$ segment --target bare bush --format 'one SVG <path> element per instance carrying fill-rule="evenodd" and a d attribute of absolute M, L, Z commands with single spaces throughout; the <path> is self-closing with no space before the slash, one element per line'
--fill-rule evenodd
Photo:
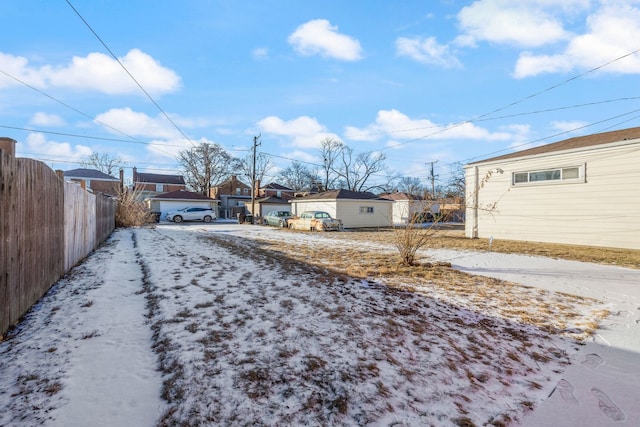
<path fill-rule="evenodd" d="M 400 264 L 404 266 L 411 266 L 416 265 L 416 255 L 418 250 L 425 246 L 436 232 L 435 226 L 437 221 L 425 226 L 413 219 L 405 226 L 398 226 L 394 227 L 393 239 L 393 243 L 399 253 L 400 259 Z"/>
<path fill-rule="evenodd" d="M 116 212 L 116 227 L 129 227 L 140 226 L 154 221 L 153 215 L 147 208 L 141 200 L 140 192 L 135 190 L 133 191 L 124 188 L 119 191 L 118 200 L 118 204 Z"/>

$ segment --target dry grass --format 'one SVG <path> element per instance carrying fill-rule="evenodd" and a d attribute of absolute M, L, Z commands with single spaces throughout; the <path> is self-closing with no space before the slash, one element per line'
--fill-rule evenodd
<path fill-rule="evenodd" d="M 434 263 L 424 259 L 412 266 L 407 266 L 398 258 L 393 246 L 394 230 L 387 231 L 334 233 L 321 235 L 327 238 L 326 244 L 314 245 L 295 243 L 286 239 L 260 242 L 263 248 L 325 269 L 327 276 L 343 275 L 366 280 L 375 280 L 403 290 L 421 293 L 458 303 L 462 300 L 467 307 L 489 313 L 524 324 L 532 325 L 550 333 L 568 335 L 580 340 L 587 338 L 597 329 L 599 322 L 610 314 L 605 310 L 596 309 L 597 301 L 568 294 L 553 293 L 492 278 L 468 274 L 454 269 L 447 263 Z M 433 238 L 428 247 L 443 247 L 463 249 L 479 249 L 479 241 L 466 239 L 457 231 L 448 231 Z M 545 245 L 539 244 L 528 247 L 528 253 L 564 255 L 567 259 L 571 254 L 587 253 L 583 247 L 575 248 L 574 252 L 559 245 Z M 526 246 L 516 241 L 511 247 L 507 241 L 497 247 L 503 252 L 523 252 L 514 250 Z M 358 246 L 358 242 L 385 244 L 389 249 L 363 244 Z M 335 243 L 335 238 L 348 240 L 351 244 L 340 245 Z M 633 251 L 623 251 L 628 253 L 628 260 L 634 260 Z M 584 311 L 591 311 L 590 315 L 585 319 Z M 551 251 L 550 246 L 559 246 Z"/>
<path fill-rule="evenodd" d="M 464 230 L 440 230 L 432 236 L 424 247 L 425 249 L 434 248 L 487 251 L 543 256 L 554 258 L 603 264 L 640 269 L 640 250 L 595 247 L 521 241 L 501 240 L 494 239 L 490 249 L 488 239 L 471 239 L 464 237 Z M 379 231 L 352 231 L 344 233 L 337 233 L 327 234 L 326 237 L 341 239 L 383 243 L 387 244 L 393 241 L 394 230 L 381 230 Z"/>

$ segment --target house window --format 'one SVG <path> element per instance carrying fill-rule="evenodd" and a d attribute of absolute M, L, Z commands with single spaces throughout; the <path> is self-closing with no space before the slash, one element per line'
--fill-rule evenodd
<path fill-rule="evenodd" d="M 585 182 L 585 165 L 568 167 L 521 172 L 514 172 L 512 175 L 512 185 L 516 186 L 520 185 L 554 183 Z"/>
<path fill-rule="evenodd" d="M 156 190 L 154 191 L 159 192 L 163 192 L 164 190 L 164 188 L 163 184 L 156 184 Z"/>
<path fill-rule="evenodd" d="M 236 188 L 236 194 L 239 195 L 241 194 L 241 188 Z"/>
<path fill-rule="evenodd" d="M 243 191 L 244 194 L 248 194 L 249 190 L 248 188 L 244 188 Z"/>
<path fill-rule="evenodd" d="M 374 207 L 370 206 L 362 206 L 359 208 L 360 214 L 373 214 L 374 212 Z"/>

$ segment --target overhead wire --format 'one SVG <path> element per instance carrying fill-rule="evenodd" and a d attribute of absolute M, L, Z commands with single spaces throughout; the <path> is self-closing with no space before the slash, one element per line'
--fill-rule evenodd
<path fill-rule="evenodd" d="M 155 106 L 160 112 L 171 124 L 192 146 L 196 145 L 165 111 L 159 104 L 140 83 L 132 74 L 117 56 L 109 47 L 106 43 L 97 33 L 88 22 L 73 5 L 70 0 L 65 0 L 66 2 L 108 52 L 138 87 Z"/>

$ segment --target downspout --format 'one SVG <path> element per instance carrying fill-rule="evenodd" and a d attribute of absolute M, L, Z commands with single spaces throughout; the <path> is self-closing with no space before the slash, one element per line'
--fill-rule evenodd
<path fill-rule="evenodd" d="M 478 238 L 478 215 L 479 203 L 478 199 L 479 195 L 479 170 L 478 166 L 474 166 L 474 182 L 473 189 L 474 187 L 473 204 L 472 208 L 473 212 L 473 220 L 471 238 Z"/>

